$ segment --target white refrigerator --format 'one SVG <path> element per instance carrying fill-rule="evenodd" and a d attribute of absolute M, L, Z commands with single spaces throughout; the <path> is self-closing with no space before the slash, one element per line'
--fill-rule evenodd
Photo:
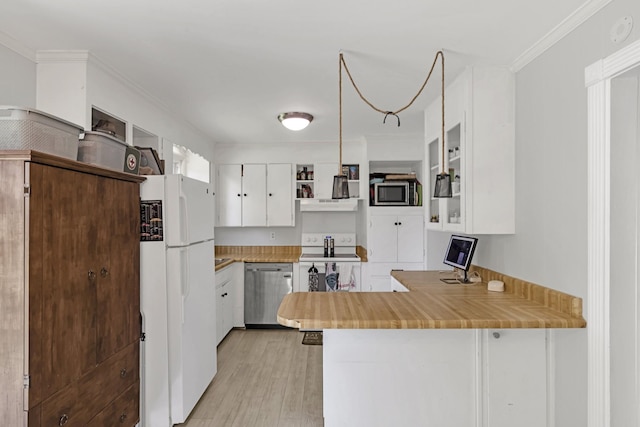
<path fill-rule="evenodd" d="M 214 193 L 210 184 L 179 175 L 149 176 L 141 186 L 141 305 L 144 339 L 141 346 L 141 427 L 167 427 L 184 422 L 212 380 L 217 371 L 214 241 Z"/>

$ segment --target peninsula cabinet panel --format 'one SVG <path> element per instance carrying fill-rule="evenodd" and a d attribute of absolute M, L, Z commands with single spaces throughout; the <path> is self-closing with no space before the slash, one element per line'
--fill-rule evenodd
<path fill-rule="evenodd" d="M 139 385 L 139 340 L 140 336 L 139 293 L 139 184 L 143 177 L 116 172 L 32 151 L 0 151 L 0 251 L 0 358 L 4 366 L 0 373 L 0 412 L 3 416 L 3 425 L 58 426 L 91 425 L 94 418 L 113 406 L 137 408 L 137 395 L 133 405 L 125 403 L 124 392 Z M 104 419 L 103 425 L 134 426 L 139 419 L 137 409 L 129 409 L 123 422 Z"/>

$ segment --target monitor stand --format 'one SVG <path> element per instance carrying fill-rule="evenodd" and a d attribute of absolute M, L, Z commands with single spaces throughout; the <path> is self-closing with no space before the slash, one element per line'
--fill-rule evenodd
<path fill-rule="evenodd" d="M 460 283 L 470 283 L 470 281 L 468 277 L 468 273 L 467 270 L 462 270 L 464 271 L 464 275 L 462 280 L 459 280 Z"/>
<path fill-rule="evenodd" d="M 472 282 L 468 279 L 468 274 L 467 270 L 463 270 L 464 274 L 462 279 L 448 278 L 441 278 L 440 280 L 445 283 L 450 284 L 467 284 Z"/>

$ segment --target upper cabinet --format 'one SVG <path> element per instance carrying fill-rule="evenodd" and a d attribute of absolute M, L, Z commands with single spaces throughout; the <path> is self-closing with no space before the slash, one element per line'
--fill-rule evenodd
<path fill-rule="evenodd" d="M 292 164 L 222 164 L 217 167 L 218 205 L 218 217 L 217 226 L 235 227 L 244 226 L 294 226 L 294 218 L 292 188 Z"/>
<path fill-rule="evenodd" d="M 441 136 L 441 98 L 434 101 L 425 111 L 426 158 L 428 171 L 428 182 L 425 189 L 425 204 L 427 208 L 427 228 L 431 229 L 472 234 L 509 234 L 515 232 L 515 187 L 514 74 L 507 69 L 490 67 L 469 67 L 445 89 L 445 139 L 443 164 Z M 451 175 L 453 198 L 433 198 L 435 176 L 444 170 Z"/>
<path fill-rule="evenodd" d="M 296 198 L 300 199 L 304 198 L 327 199 L 332 199 L 333 182 L 334 176 L 338 174 L 339 168 L 338 163 L 331 163 L 300 164 L 296 164 Z M 360 168 L 359 164 L 342 164 L 342 173 L 348 177 L 349 192 L 350 198 L 361 199 L 360 182 Z"/>

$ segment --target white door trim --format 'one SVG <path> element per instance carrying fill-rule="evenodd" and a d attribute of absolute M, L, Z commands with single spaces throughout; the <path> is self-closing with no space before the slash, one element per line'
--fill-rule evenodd
<path fill-rule="evenodd" d="M 588 368 L 588 427 L 611 427 L 610 409 L 610 315 L 609 310 L 610 278 L 610 147 L 611 99 L 610 95 L 611 79 L 635 67 L 640 66 L 640 39 L 613 54 L 588 66 L 585 70 L 585 83 L 588 93 L 588 281 L 587 304 Z"/>

